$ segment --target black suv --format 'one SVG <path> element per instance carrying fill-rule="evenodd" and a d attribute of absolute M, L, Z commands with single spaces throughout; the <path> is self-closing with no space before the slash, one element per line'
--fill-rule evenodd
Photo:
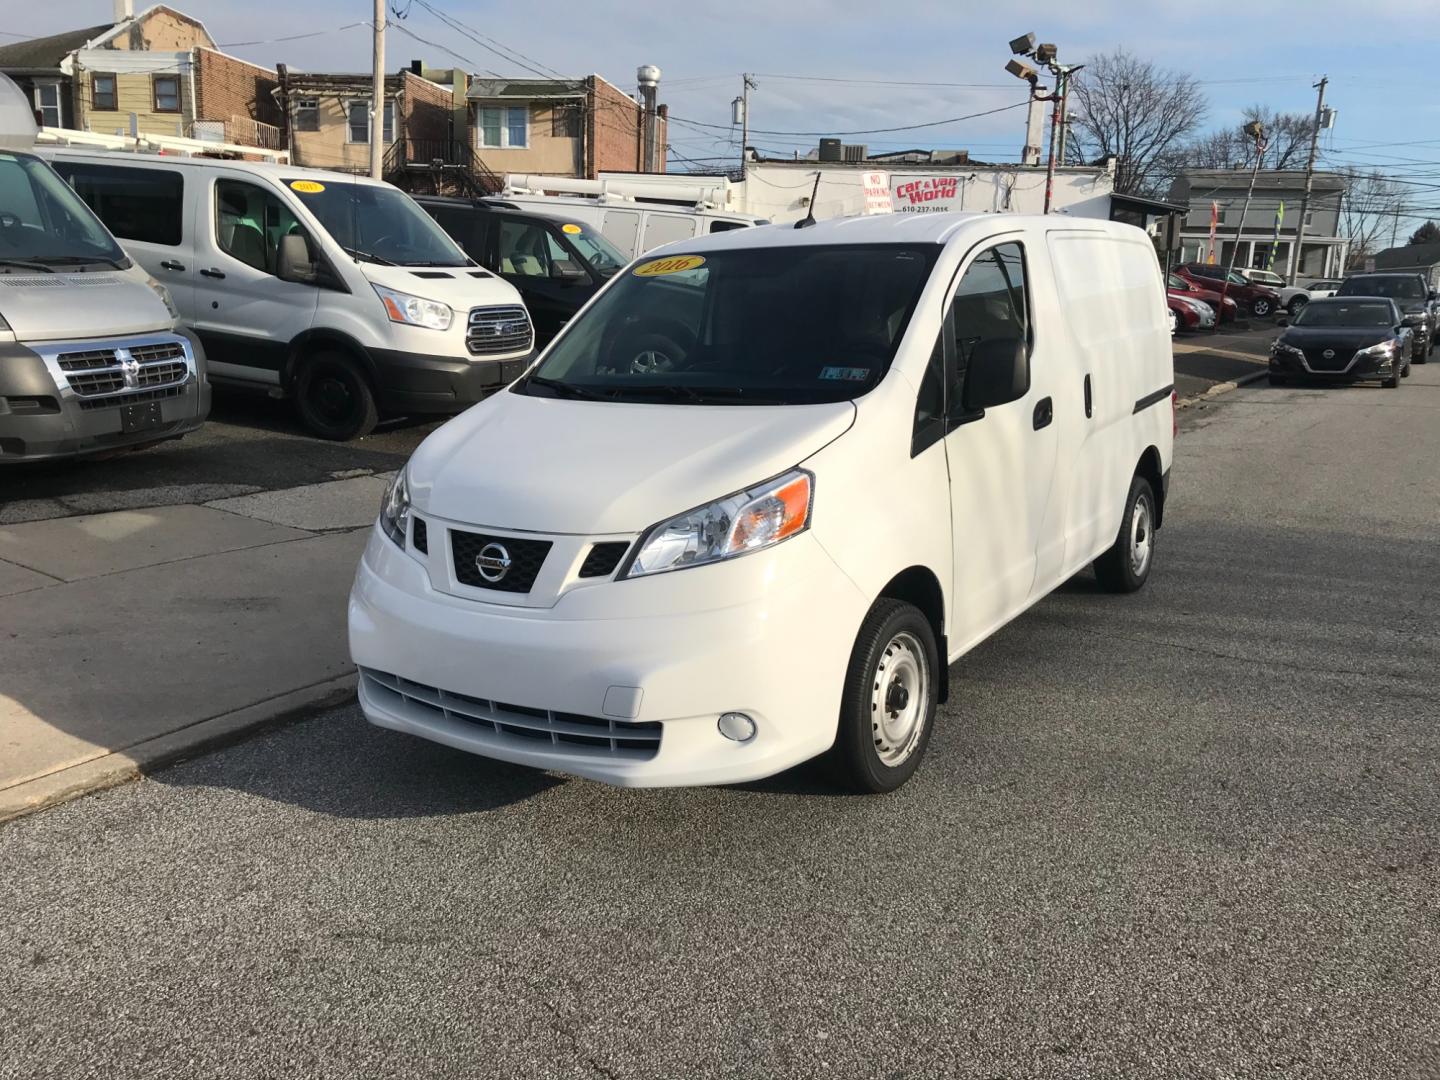
<path fill-rule="evenodd" d="M 592 295 L 629 260 L 593 227 L 567 218 L 562 214 L 550 215 L 516 207 L 501 200 L 421 196 L 413 198 L 461 247 L 467 255 L 517 287 L 531 316 L 537 348 L 549 342 Z"/>
<path fill-rule="evenodd" d="M 1435 347 L 1440 316 L 1439 296 L 1431 289 L 1424 275 L 1416 272 L 1393 272 L 1378 271 L 1353 274 L 1345 278 L 1336 292 L 1336 297 L 1381 297 L 1394 300 L 1402 313 L 1403 324 L 1413 330 L 1412 357 L 1415 363 L 1425 363 L 1428 355 Z"/>

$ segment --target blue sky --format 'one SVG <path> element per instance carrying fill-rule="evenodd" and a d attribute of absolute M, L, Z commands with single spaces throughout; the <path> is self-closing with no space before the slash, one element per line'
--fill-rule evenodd
<path fill-rule="evenodd" d="M 761 131 L 841 131 L 894 127 L 981 112 L 1023 100 L 1023 85 L 1004 73 L 1008 39 L 1030 30 L 1059 45 L 1062 60 L 1075 62 L 1118 45 L 1198 78 L 1209 98 L 1208 126 L 1235 125 L 1244 106 L 1259 102 L 1280 110 L 1314 112 L 1314 80 L 1329 74 L 1328 102 L 1339 110 L 1337 126 L 1325 136 L 1325 162 L 1378 166 L 1415 192 L 1415 209 L 1440 217 L 1440 93 L 1432 74 L 1440 44 L 1440 0 L 1310 0 L 1306 3 L 1195 4 L 1156 0 L 1081 0 L 1068 5 L 1015 0 L 1002 4 L 949 0 L 755 0 L 647 5 L 599 0 L 524 0 L 505 4 L 472 0 L 424 0 L 522 60 L 506 59 L 447 27 L 418 0 L 386 0 L 410 11 L 398 25 L 432 44 L 392 32 L 386 66 L 393 71 L 411 58 L 509 75 L 551 69 L 570 75 L 598 72 L 629 91 L 641 62 L 662 67 L 661 99 L 671 106 L 673 153 L 700 161 L 738 156 L 738 134 L 685 123 L 726 124 L 742 71 L 757 72 L 751 107 L 752 127 Z M 218 42 L 249 60 L 315 70 L 365 70 L 371 59 L 367 28 L 338 29 L 369 18 L 372 0 L 175 0 L 174 5 L 202 19 Z M 967 147 L 977 159 L 1014 160 L 1023 134 L 1023 109 L 922 131 L 853 136 L 874 150 L 919 147 Z M 0 42 L 106 22 L 112 0 L 5 0 Z M 755 134 L 752 143 L 778 154 L 812 147 L 813 136 Z"/>

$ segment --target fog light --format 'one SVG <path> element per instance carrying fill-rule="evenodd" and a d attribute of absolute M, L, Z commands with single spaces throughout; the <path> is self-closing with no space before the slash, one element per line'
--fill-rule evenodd
<path fill-rule="evenodd" d="M 719 717 L 717 724 L 718 730 L 724 737 L 740 743 L 745 743 L 751 740 L 756 734 L 756 725 L 753 719 L 745 714 L 737 712 L 727 712 Z"/>

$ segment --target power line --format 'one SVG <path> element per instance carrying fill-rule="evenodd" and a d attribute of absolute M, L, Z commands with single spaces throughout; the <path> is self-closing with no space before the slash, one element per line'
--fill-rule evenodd
<path fill-rule="evenodd" d="M 370 21 L 359 21 L 342 25 L 333 29 L 317 31 L 277 38 L 251 41 L 232 42 L 218 43 L 217 48 L 231 48 L 272 44 L 330 35 L 359 27 L 370 27 Z"/>
<path fill-rule="evenodd" d="M 558 71 L 525 54 L 481 33 L 458 19 L 441 11 L 428 0 L 412 0 L 451 28 L 487 50 L 545 79 L 555 78 L 566 79 Z"/>
<path fill-rule="evenodd" d="M 810 136 L 817 137 L 866 135 L 931 128 L 989 116 L 1027 106 L 1029 101 L 1022 101 L 1013 104 L 962 116 L 922 123 L 883 128 L 845 131 L 782 131 L 751 129 L 750 135 L 797 136 Z M 671 115 L 670 120 L 690 126 L 725 131 L 730 131 L 734 125 L 723 125 L 685 119 Z"/>

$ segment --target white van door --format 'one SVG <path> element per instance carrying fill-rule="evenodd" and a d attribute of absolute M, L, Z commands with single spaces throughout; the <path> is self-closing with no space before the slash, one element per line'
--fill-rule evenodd
<path fill-rule="evenodd" d="M 953 646 L 964 649 L 1025 608 L 1035 587 L 1037 551 L 1054 474 L 1057 445 L 1053 417 L 1054 374 L 1045 335 L 1035 335 L 1032 323 L 1032 289 L 1026 272 L 1030 251 L 1018 236 L 998 241 L 974 254 L 953 290 L 942 338 L 947 356 L 947 410 L 952 428 L 945 441 L 949 468 L 954 559 Z M 1024 341 L 1030 357 L 1029 389 L 1019 398 L 980 410 L 966 408 L 968 359 L 983 342 Z"/>
<path fill-rule="evenodd" d="M 277 192 L 248 174 L 206 169 L 192 172 L 205 180 L 197 186 L 195 210 L 196 314 L 192 324 L 206 348 L 211 373 L 218 377 L 277 385 L 292 340 L 313 325 L 321 289 L 314 285 L 283 281 L 276 274 L 280 238 L 293 232 L 306 233 L 293 211 Z"/>
<path fill-rule="evenodd" d="M 645 214 L 644 231 L 642 245 L 636 254 L 642 254 L 666 244 L 694 237 L 700 219 L 694 215 L 650 211 Z"/>
<path fill-rule="evenodd" d="M 629 258 L 634 258 L 638 252 L 637 243 L 639 238 L 640 216 L 639 211 L 606 209 L 600 229 L 604 236 Z"/>

